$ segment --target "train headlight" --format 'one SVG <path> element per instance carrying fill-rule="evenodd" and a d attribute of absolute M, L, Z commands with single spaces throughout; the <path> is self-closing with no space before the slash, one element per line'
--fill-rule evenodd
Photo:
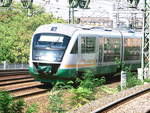
<path fill-rule="evenodd" d="M 40 57 L 40 60 L 49 61 L 55 61 L 56 60 L 56 56 L 55 58 L 54 56 L 49 54 L 50 55 L 44 55 Z"/>

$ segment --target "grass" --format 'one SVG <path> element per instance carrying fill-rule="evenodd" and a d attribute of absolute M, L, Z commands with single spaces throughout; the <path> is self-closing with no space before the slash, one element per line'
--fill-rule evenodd
<path fill-rule="evenodd" d="M 61 92 L 58 92 L 49 96 L 49 101 L 48 110 L 53 113 L 64 113 L 66 111 L 62 105 L 64 104 L 64 101 L 62 100 L 62 96 Z"/>
<path fill-rule="evenodd" d="M 38 108 L 39 110 L 38 105 L 37 103 L 34 103 L 32 104 L 27 108 L 26 113 L 38 113 Z"/>
<path fill-rule="evenodd" d="M 38 113 L 42 112 L 40 110 L 44 108 L 48 108 L 42 111 L 46 111 L 54 113 L 62 113 L 66 112 L 70 110 L 73 110 L 85 104 L 90 102 L 91 100 L 95 100 L 101 98 L 105 96 L 114 94 L 120 91 L 120 86 L 117 87 L 118 83 L 114 84 L 110 84 L 104 85 L 105 81 L 106 80 L 102 77 L 103 78 L 95 78 L 94 74 L 90 71 L 89 70 L 85 72 L 83 77 L 75 79 L 78 85 L 74 86 L 76 87 L 73 86 L 74 82 L 73 81 L 61 82 L 56 83 L 52 90 L 51 89 L 51 93 L 49 96 L 47 101 L 50 103 L 41 108 L 40 104 L 34 103 L 29 106 L 25 112 L 24 108 L 25 104 L 23 101 L 14 101 L 13 98 L 9 93 L 5 92 L 1 92 L 0 95 L 0 113 L 23 113 L 21 112 L 30 113 Z M 134 87 L 134 86 L 143 84 L 137 78 L 130 70 L 129 68 L 126 69 L 127 75 L 127 84 L 126 88 Z M 150 83 L 150 79 L 145 79 L 144 82 L 146 82 Z"/>
<path fill-rule="evenodd" d="M 150 78 L 148 78 L 143 81 L 149 83 L 150 83 Z"/>
<path fill-rule="evenodd" d="M 114 94 L 119 92 L 117 88 L 110 88 L 107 86 L 103 86 L 105 85 L 102 86 L 99 88 L 101 92 L 102 91 L 109 94 Z"/>
<path fill-rule="evenodd" d="M 0 91 L 0 113 L 23 113 L 25 105 L 25 104 L 24 100 L 20 99 L 16 101 L 15 99 L 14 101 L 14 99 L 8 92 L 4 91 Z"/>

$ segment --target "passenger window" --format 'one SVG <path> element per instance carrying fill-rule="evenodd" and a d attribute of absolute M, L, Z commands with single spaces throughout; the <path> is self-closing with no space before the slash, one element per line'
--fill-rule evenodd
<path fill-rule="evenodd" d="M 71 51 L 71 54 L 77 54 L 78 52 L 78 41 L 77 39 Z"/>
<path fill-rule="evenodd" d="M 81 40 L 81 53 L 95 53 L 96 43 L 96 37 L 82 37 Z"/>
<path fill-rule="evenodd" d="M 104 38 L 104 62 L 114 62 L 115 60 L 115 58 L 120 58 L 120 47 L 121 43 L 120 40 L 121 42 L 120 38 L 113 38 L 109 37 L 111 38 L 107 37 L 109 38 Z"/>
<path fill-rule="evenodd" d="M 141 51 L 140 53 L 141 47 L 141 39 L 139 38 L 127 38 L 125 39 L 124 40 L 124 60 L 139 60 L 140 58 L 140 57 Z"/>

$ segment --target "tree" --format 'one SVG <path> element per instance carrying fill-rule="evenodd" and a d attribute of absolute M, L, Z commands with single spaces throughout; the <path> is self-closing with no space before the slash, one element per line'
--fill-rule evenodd
<path fill-rule="evenodd" d="M 71 8 L 77 8 L 78 6 L 78 1 L 80 0 L 69 0 L 69 4 Z"/>
<path fill-rule="evenodd" d="M 12 0 L 0 0 L 0 6 L 4 7 L 8 7 L 12 4 Z"/>
<path fill-rule="evenodd" d="M 32 17 L 28 18 L 26 15 L 26 10 L 23 8 L 22 8 L 20 4 L 13 4 L 14 10 L 9 10 L 0 12 L 0 64 L 2 61 L 6 61 L 10 63 L 27 63 L 29 59 L 29 57 L 30 43 L 33 32 L 35 31 L 37 27 L 44 24 L 57 23 L 64 23 L 64 20 L 52 17 L 54 16 L 49 14 L 48 14 L 41 10 L 43 9 L 35 6 L 32 7 L 33 12 L 38 11 L 38 13 L 35 13 Z"/>
<path fill-rule="evenodd" d="M 130 5 L 131 3 L 133 7 L 137 7 L 137 5 L 138 5 L 140 0 L 128 0 L 126 1 L 130 2 Z"/>
<path fill-rule="evenodd" d="M 71 8 L 77 8 L 79 5 L 79 7 L 85 9 L 86 7 L 87 9 L 90 2 L 90 0 L 69 0 L 69 4 Z"/>
<path fill-rule="evenodd" d="M 91 0 L 79 0 L 79 7 L 84 9 L 88 8 L 90 1 Z"/>

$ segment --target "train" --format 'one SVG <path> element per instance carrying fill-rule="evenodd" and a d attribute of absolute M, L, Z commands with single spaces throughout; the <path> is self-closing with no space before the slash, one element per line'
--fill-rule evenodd
<path fill-rule="evenodd" d="M 106 74 L 113 73 L 117 72 L 118 67 L 115 61 L 116 58 L 125 63 L 125 65 L 131 65 L 131 69 L 135 70 L 140 66 L 142 38 L 142 33 L 130 30 L 110 29 L 106 28 L 75 24 L 64 24 L 57 23 L 44 25 L 39 26 L 33 34 L 31 42 L 30 52 L 29 65 L 29 71 L 34 78 L 38 81 L 45 83 L 50 83 L 59 81 L 64 80 L 69 80 L 78 76 L 83 76 L 81 75 L 77 75 L 77 73 L 83 72 L 86 70 L 91 70 L 96 75 Z"/>

